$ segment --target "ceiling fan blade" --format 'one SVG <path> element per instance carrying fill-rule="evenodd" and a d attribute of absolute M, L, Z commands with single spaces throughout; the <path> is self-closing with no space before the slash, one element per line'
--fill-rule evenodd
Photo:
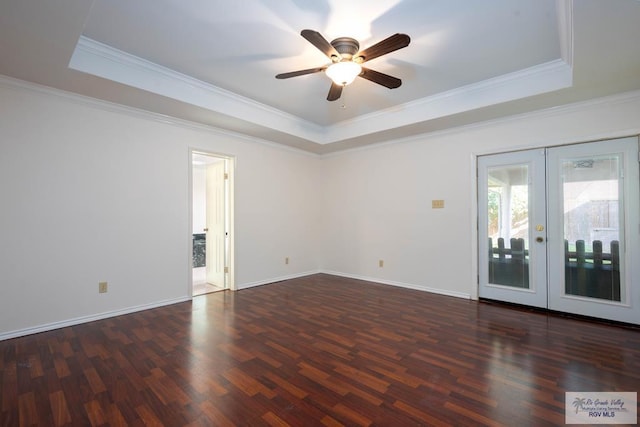
<path fill-rule="evenodd" d="M 324 66 L 322 67 L 318 67 L 314 68 L 295 71 L 291 72 L 283 73 L 276 75 L 277 80 L 278 79 L 285 79 L 298 76 L 315 73 L 323 71 L 328 67 Z"/>
<path fill-rule="evenodd" d="M 410 41 L 410 37 L 405 34 L 397 33 L 377 43 L 356 54 L 355 57 L 363 57 L 362 63 L 386 54 L 405 47 L 409 45 Z"/>
<path fill-rule="evenodd" d="M 343 86 L 332 82 L 327 98 L 328 101 L 334 101 L 339 99 L 341 95 L 343 88 Z"/>
<path fill-rule="evenodd" d="M 400 79 L 380 72 L 363 67 L 362 72 L 359 76 L 363 78 L 386 87 L 392 89 L 399 87 L 403 83 Z"/>
<path fill-rule="evenodd" d="M 340 53 L 317 31 L 306 29 L 301 31 L 302 38 L 303 37 L 328 57 L 333 60 L 334 55 L 338 60 L 342 58 L 341 57 Z"/>

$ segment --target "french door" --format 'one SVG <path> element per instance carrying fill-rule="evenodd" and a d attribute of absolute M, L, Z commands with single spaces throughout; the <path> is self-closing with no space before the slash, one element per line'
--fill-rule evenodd
<path fill-rule="evenodd" d="M 625 138 L 616 140 L 482 156 L 478 160 L 479 264 L 479 297 L 636 324 L 640 324 L 640 241 L 638 151 L 638 138 Z"/>

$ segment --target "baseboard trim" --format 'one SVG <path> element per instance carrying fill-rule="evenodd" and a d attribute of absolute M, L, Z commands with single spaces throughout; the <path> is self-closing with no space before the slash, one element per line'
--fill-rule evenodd
<path fill-rule="evenodd" d="M 105 312 L 36 326 L 4 333 L 0 333 L 0 341 L 77 325 L 108 318 L 184 302 L 191 301 L 192 297 L 184 297 L 135 306 L 122 309 Z M 433 288 L 419 285 L 395 281 L 391 281 L 373 277 L 364 276 L 329 270 L 315 270 L 289 275 L 276 277 L 254 282 L 246 283 L 236 289 L 239 290 L 265 285 L 277 282 L 309 276 L 316 274 L 326 274 L 383 284 L 460 298 L 467 299 L 471 299 L 470 294 Z"/>
<path fill-rule="evenodd" d="M 318 270 L 313 270 L 315 271 L 304 272 L 291 275 L 281 276 L 269 279 L 253 282 L 243 284 L 237 286 L 237 290 L 247 289 L 250 288 L 269 284 L 286 280 L 294 279 L 308 276 L 321 273 L 322 272 Z"/>
<path fill-rule="evenodd" d="M 84 316 L 62 321 L 50 323 L 33 327 L 17 330 L 5 333 L 0 333 L 0 341 L 53 330 L 108 318 L 137 312 L 169 305 L 190 301 L 192 297 L 184 297 L 173 299 L 135 306 L 122 309 L 105 312 L 93 315 Z"/>
<path fill-rule="evenodd" d="M 320 273 L 367 281 L 382 284 L 417 290 L 437 294 L 454 297 L 465 299 L 471 299 L 471 294 L 466 293 L 451 291 L 408 283 L 386 280 L 378 278 L 350 274 L 341 272 L 326 270 L 322 270 Z"/>

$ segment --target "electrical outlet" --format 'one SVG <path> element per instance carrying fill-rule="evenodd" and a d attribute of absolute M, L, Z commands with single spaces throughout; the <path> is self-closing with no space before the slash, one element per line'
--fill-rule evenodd
<path fill-rule="evenodd" d="M 108 289 L 108 283 L 106 282 L 99 282 L 99 293 L 107 293 Z"/>
<path fill-rule="evenodd" d="M 289 257 L 285 257 L 285 264 L 287 264 L 288 266 L 289 262 Z"/>
<path fill-rule="evenodd" d="M 384 267 L 384 260 L 379 260 L 379 267 L 382 267 L 380 268 Z"/>

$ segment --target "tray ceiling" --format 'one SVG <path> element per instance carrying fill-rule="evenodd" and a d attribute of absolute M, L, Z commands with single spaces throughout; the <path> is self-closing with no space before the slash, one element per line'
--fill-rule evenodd
<path fill-rule="evenodd" d="M 411 136 L 640 88 L 640 2 L 633 0 L 419 0 L 340 1 L 200 0 L 68 0 L 52 3 L 45 0 L 33 0 L 0 5 L 0 30 L 1 74 L 177 118 L 197 122 L 317 153 L 324 153 Z M 279 81 L 273 77 L 279 73 L 326 65 L 329 59 L 299 35 L 304 28 L 317 30 L 328 40 L 345 36 L 356 38 L 364 48 L 400 31 L 412 37 L 410 46 L 368 62 L 366 66 L 402 79 L 402 86 L 391 90 L 360 78 L 345 88 L 340 101 L 326 102 L 330 81 L 322 72 Z"/>

